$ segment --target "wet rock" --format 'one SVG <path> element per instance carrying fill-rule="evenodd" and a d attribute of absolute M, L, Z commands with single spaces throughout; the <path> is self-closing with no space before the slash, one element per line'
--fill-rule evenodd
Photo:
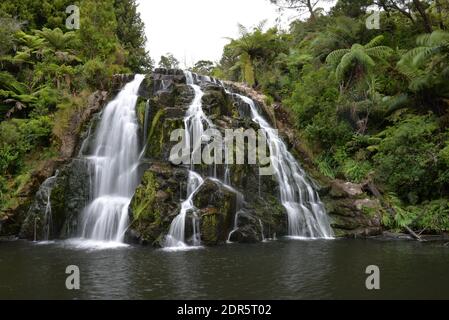
<path fill-rule="evenodd" d="M 172 219 L 178 214 L 181 195 L 185 189 L 185 185 L 181 184 L 180 181 L 186 181 L 188 173 L 186 169 L 173 167 L 169 162 L 153 162 L 143 175 L 141 184 L 139 185 L 131 202 L 129 215 L 132 222 L 126 236 L 128 242 L 161 246 L 165 234 L 167 234 Z"/>
<path fill-rule="evenodd" d="M 54 179 L 49 183 L 44 183 L 36 194 L 35 199 L 28 212 L 21 229 L 20 237 L 28 239 L 47 240 L 44 236 L 44 230 L 46 221 L 45 216 L 46 212 L 51 214 L 51 224 L 48 239 L 61 239 L 68 238 L 75 235 L 79 215 L 87 204 L 89 199 L 90 184 L 89 186 L 90 176 L 89 168 L 87 162 L 79 159 L 74 159 L 71 163 L 63 167 Z M 50 196 L 50 202 L 48 202 L 48 196 Z M 47 210 L 47 204 L 50 206 Z"/>
<path fill-rule="evenodd" d="M 135 76 L 134 74 L 115 74 L 117 75 L 113 75 L 111 83 L 111 88 L 110 92 L 113 94 L 117 94 L 125 85 L 133 80 Z"/>
<path fill-rule="evenodd" d="M 334 180 L 331 184 L 331 193 L 332 197 L 336 198 L 353 197 L 359 196 L 363 194 L 362 185 L 349 182 L 347 182 L 339 180 Z"/>
<path fill-rule="evenodd" d="M 214 180 L 206 179 L 193 198 L 194 206 L 199 209 L 200 215 L 201 239 L 204 244 L 209 245 L 216 245 L 220 243 L 225 243 L 233 227 L 234 216 L 237 211 L 237 196 L 236 192 L 223 185 L 221 182 Z"/>
<path fill-rule="evenodd" d="M 59 137 L 61 145 L 60 150 L 60 158 L 66 160 L 74 156 L 78 146 L 80 146 L 80 142 L 79 138 L 82 131 L 86 130 L 85 125 L 92 117 L 96 113 L 101 110 L 108 100 L 109 94 L 105 91 L 96 91 L 89 97 L 87 102 L 88 106 L 80 113 L 74 113 L 70 119 L 68 128 L 65 130 L 63 135 Z"/>

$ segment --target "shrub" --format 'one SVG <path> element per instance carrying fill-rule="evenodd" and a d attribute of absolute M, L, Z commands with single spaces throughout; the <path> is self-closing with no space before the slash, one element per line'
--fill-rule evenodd
<path fill-rule="evenodd" d="M 435 182 L 438 178 L 438 165 L 435 155 L 438 155 L 438 149 L 433 139 L 438 127 L 435 119 L 432 115 L 422 116 L 411 115 L 407 117 L 402 121 L 386 129 L 380 136 L 383 138 L 378 146 L 378 152 L 374 157 L 375 166 L 378 180 L 382 182 L 389 190 L 395 192 L 402 200 L 406 200 L 412 204 L 416 204 L 420 200 L 426 200 L 433 196 L 435 192 Z"/>

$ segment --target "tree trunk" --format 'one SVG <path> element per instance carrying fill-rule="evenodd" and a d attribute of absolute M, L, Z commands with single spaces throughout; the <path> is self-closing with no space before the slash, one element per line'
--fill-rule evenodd
<path fill-rule="evenodd" d="M 426 14 L 425 9 L 424 9 L 420 0 L 413 0 L 413 3 L 416 9 L 420 15 L 423 21 L 423 25 L 425 30 L 427 33 L 431 33 L 433 31 L 432 24 L 431 24 L 429 16 Z"/>
<path fill-rule="evenodd" d="M 308 0 L 307 3 L 307 7 L 309 11 L 310 15 L 310 20 L 313 22 L 317 21 L 316 20 L 316 18 L 313 6 L 311 2 L 311 0 Z"/>

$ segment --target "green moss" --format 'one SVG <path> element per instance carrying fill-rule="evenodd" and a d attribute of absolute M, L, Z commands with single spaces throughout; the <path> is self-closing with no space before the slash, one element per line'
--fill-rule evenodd
<path fill-rule="evenodd" d="M 145 112 L 147 103 L 146 100 L 143 99 L 139 97 L 139 99 L 136 108 L 137 117 L 138 121 L 142 128 L 144 126 L 145 118 Z"/>
<path fill-rule="evenodd" d="M 201 223 L 201 228 L 202 240 L 205 244 L 210 245 L 217 244 L 218 240 L 218 231 L 217 233 L 218 223 L 217 212 L 212 212 L 202 216 Z"/>
<path fill-rule="evenodd" d="M 150 131 L 148 137 L 148 139 L 151 139 L 155 133 L 156 131 L 156 127 L 159 123 L 161 118 L 165 113 L 165 111 L 166 110 L 162 109 L 157 112 L 152 121 L 151 128 L 150 126 Z"/>
<path fill-rule="evenodd" d="M 148 156 L 153 157 L 158 157 L 161 153 L 164 141 L 164 132 L 162 123 L 161 118 L 165 115 L 165 111 L 166 110 L 162 109 L 157 112 L 153 118 L 148 136 L 147 143 Z"/>
<path fill-rule="evenodd" d="M 131 206 L 134 220 L 149 220 L 153 222 L 160 218 L 160 214 L 157 208 L 156 203 L 156 196 L 159 186 L 156 180 L 154 173 L 148 170 L 144 175 L 141 184 L 136 191 L 135 195 L 132 201 Z"/>

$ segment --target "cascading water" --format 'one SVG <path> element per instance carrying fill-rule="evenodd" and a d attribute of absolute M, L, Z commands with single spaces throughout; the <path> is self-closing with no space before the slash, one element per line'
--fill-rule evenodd
<path fill-rule="evenodd" d="M 128 224 L 128 208 L 132 197 L 139 183 L 138 166 L 140 153 L 139 132 L 135 109 L 138 97 L 137 93 L 144 76 L 136 75 L 133 81 L 127 84 L 114 100 L 107 105 L 103 113 L 102 118 L 96 131 L 92 154 L 87 157 L 92 173 L 91 197 L 93 201 L 85 208 L 81 220 L 80 231 L 82 239 L 89 239 L 97 241 L 114 242 L 122 243 Z"/>
<path fill-rule="evenodd" d="M 253 100 L 247 97 L 241 95 L 237 95 L 250 107 L 252 119 L 257 124 L 265 131 L 270 152 L 271 165 L 280 188 L 281 201 L 288 214 L 288 222 L 289 236 L 299 238 L 333 238 L 333 233 L 329 223 L 325 209 L 316 192 L 307 181 L 305 174 L 278 135 L 277 131 L 271 127 L 269 123 L 261 116 Z"/>
<path fill-rule="evenodd" d="M 41 199 L 41 201 L 45 203 L 45 209 L 43 218 L 42 223 L 42 235 L 39 237 L 37 234 L 37 218 L 35 218 L 34 225 L 34 242 L 37 242 L 38 237 L 43 240 L 40 243 L 46 244 L 50 239 L 52 229 L 53 221 L 51 200 L 51 196 L 52 190 L 54 186 L 59 173 L 60 172 L 56 171 L 55 175 L 45 180 L 41 186 L 37 194 L 37 198 Z"/>
<path fill-rule="evenodd" d="M 240 215 L 242 212 L 244 198 L 242 193 L 237 192 L 236 195 L 237 195 L 236 200 L 236 212 L 234 218 L 234 223 L 233 230 L 229 233 L 227 241 L 229 243 L 233 242 L 231 240 L 232 235 L 239 229 L 238 224 Z"/>
<path fill-rule="evenodd" d="M 205 130 L 205 124 L 209 127 L 213 127 L 212 123 L 206 116 L 202 108 L 202 98 L 204 94 L 200 87 L 194 83 L 194 77 L 191 72 L 185 71 L 186 82 L 195 92 L 194 98 L 187 111 L 184 121 L 185 135 L 184 140 L 187 145 L 185 147 L 192 152 L 190 156 L 191 162 L 191 167 L 187 184 L 187 200 L 182 203 L 180 212 L 177 217 L 173 220 L 168 234 L 166 237 L 164 246 L 167 248 L 183 248 L 187 247 L 185 236 L 185 226 L 187 214 L 194 210 L 193 199 L 195 192 L 204 182 L 200 175 L 194 172 L 195 157 L 201 156 L 201 139 Z M 192 219 L 193 229 L 193 237 L 192 241 L 194 246 L 200 246 L 199 224 L 194 214 Z"/>
<path fill-rule="evenodd" d="M 251 117 L 266 133 L 270 151 L 270 157 L 274 172 L 280 187 L 281 201 L 288 214 L 289 230 L 289 236 L 300 238 L 332 238 L 333 234 L 323 205 L 320 200 L 318 195 L 307 180 L 305 174 L 280 138 L 277 133 L 260 114 L 253 100 L 247 97 L 238 95 L 240 99 L 249 105 Z M 194 82 L 199 81 L 209 82 L 223 86 L 221 82 L 211 78 L 198 76 L 189 72 L 185 72 L 186 82 L 194 91 L 194 98 L 187 111 L 184 121 L 185 133 L 184 140 L 186 144 L 185 149 L 191 150 L 190 156 L 191 164 L 187 185 L 187 200 L 182 202 L 180 212 L 172 222 L 168 234 L 165 239 L 164 247 L 171 250 L 190 248 L 187 244 L 185 228 L 187 217 L 191 214 L 193 230 L 193 235 L 190 241 L 194 247 L 201 245 L 199 222 L 192 199 L 205 180 L 195 171 L 194 163 L 200 160 L 201 154 L 202 139 L 205 129 L 214 126 L 202 109 L 202 98 L 204 94 L 200 87 Z M 231 237 L 238 229 L 239 218 L 242 213 L 243 208 L 242 204 L 244 200 L 241 194 L 230 186 L 231 180 L 229 166 L 224 167 L 223 182 L 216 179 L 216 168 L 214 166 L 211 180 L 216 180 L 237 194 L 237 208 L 234 221 L 234 228 L 229 235 L 228 242 Z M 262 221 L 259 220 L 263 240 L 265 238 Z"/>
<path fill-rule="evenodd" d="M 185 231 L 186 217 L 188 213 L 192 210 L 194 210 L 193 197 L 198 189 L 203 183 L 204 181 L 201 176 L 194 172 L 190 170 L 187 185 L 187 200 L 184 201 L 181 206 L 181 212 L 175 218 L 172 222 L 169 232 L 165 240 L 165 247 L 172 248 L 183 248 L 187 247 L 185 240 Z M 194 246 L 199 246 L 201 241 L 199 234 L 199 227 L 195 218 L 193 224 L 194 228 L 193 233 L 193 237 L 192 242 Z"/>

